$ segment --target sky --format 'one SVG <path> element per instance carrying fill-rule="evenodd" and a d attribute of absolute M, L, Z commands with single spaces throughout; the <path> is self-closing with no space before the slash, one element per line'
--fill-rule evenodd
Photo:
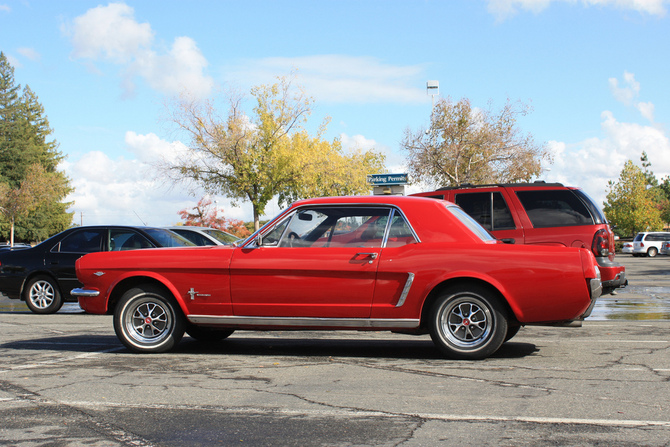
<path fill-rule="evenodd" d="M 158 174 L 155 163 L 185 150 L 188 141 L 167 120 L 170 102 L 182 94 L 214 100 L 223 115 L 228 110 L 224 99 L 233 92 L 248 93 L 253 86 L 276 83 L 277 77 L 295 73 L 295 80 L 315 102 L 309 124 L 315 131 L 325 118 L 331 118 L 324 139 L 340 138 L 347 150 L 372 148 L 385 154 L 389 173 L 406 173 L 405 154 L 399 149 L 405 131 L 427 127 L 433 98 L 427 94 L 426 82 L 438 81 L 440 98 L 469 98 L 474 107 L 500 109 L 508 99 L 532 105 L 532 113 L 519 118 L 518 127 L 548 149 L 553 159 L 539 179 L 581 187 L 602 206 L 610 179 L 616 181 L 627 159 L 639 164 L 644 151 L 658 179 L 670 175 L 670 0 L 345 0 L 295 1 L 157 0 L 106 2 L 91 1 L 0 0 L 0 49 L 15 68 L 15 83 L 29 86 L 40 99 L 65 159 L 60 166 L 76 190 L 68 197 L 76 224 L 172 225 L 181 221 L 177 211 L 194 207 L 205 192 L 183 184 L 172 185 Z M 225 217 L 252 221 L 251 205 L 214 195 L 210 197 Z M 266 208 L 267 219 L 281 210 L 274 202 Z M 410 185 L 407 192 L 421 191 L 421 185 Z"/>

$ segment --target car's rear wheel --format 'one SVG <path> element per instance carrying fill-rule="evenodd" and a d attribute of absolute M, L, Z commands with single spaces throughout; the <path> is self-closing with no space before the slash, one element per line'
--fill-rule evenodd
<path fill-rule="evenodd" d="M 156 353 L 169 351 L 176 347 L 183 336 L 185 326 L 183 314 L 173 298 L 165 291 L 159 288 L 147 285 L 134 288 L 127 291 L 120 300 L 114 312 L 114 328 L 118 338 L 131 351 L 142 353 Z"/>
<path fill-rule="evenodd" d="M 49 314 L 56 313 L 62 307 L 63 303 L 62 296 L 55 280 L 48 276 L 42 275 L 33 278 L 27 283 L 24 294 L 24 298 L 27 305 L 32 312 L 40 314 Z"/>
<path fill-rule="evenodd" d="M 433 305 L 431 314 L 430 329 L 431 338 L 438 348 L 446 355 L 452 358 L 465 359 L 480 359 L 488 357 L 498 350 L 504 341 L 508 331 L 507 313 L 496 294 L 485 288 L 477 285 L 462 285 L 449 289 L 436 299 Z"/>
<path fill-rule="evenodd" d="M 186 329 L 186 333 L 193 338 L 199 341 L 206 342 L 214 342 L 222 340 L 228 337 L 234 333 L 234 330 L 230 329 L 221 329 L 211 328 L 193 325 L 194 324 L 189 324 Z"/>
<path fill-rule="evenodd" d="M 647 256 L 650 257 L 654 257 L 658 254 L 658 250 L 654 247 L 650 247 L 647 252 Z"/>

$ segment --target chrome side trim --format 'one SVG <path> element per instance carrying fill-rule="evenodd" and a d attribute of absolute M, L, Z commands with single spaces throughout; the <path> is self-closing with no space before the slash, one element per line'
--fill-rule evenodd
<path fill-rule="evenodd" d="M 73 296 L 80 297 L 96 297 L 100 295 L 100 292 L 96 290 L 92 290 L 80 288 L 76 288 L 71 290 L 70 294 Z"/>
<path fill-rule="evenodd" d="M 219 326 L 280 327 L 302 327 L 306 328 L 313 327 L 352 328 L 418 328 L 420 324 L 420 319 L 374 319 L 354 318 L 350 319 L 344 318 L 289 317 L 221 316 L 197 315 L 188 315 L 189 322 L 196 324 Z"/>
<path fill-rule="evenodd" d="M 395 307 L 401 307 L 404 303 L 411 288 L 415 275 L 414 273 L 408 272 L 408 277 L 400 297 Z"/>

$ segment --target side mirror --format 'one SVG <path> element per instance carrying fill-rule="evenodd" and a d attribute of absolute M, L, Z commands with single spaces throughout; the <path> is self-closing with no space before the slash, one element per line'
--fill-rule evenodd
<path fill-rule="evenodd" d="M 263 239 L 261 234 L 258 234 L 255 239 L 256 246 L 258 247 L 262 246 L 263 242 Z"/>

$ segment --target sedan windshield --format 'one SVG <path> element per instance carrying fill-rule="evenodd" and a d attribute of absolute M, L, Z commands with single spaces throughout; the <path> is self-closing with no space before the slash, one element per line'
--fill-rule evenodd
<path fill-rule="evenodd" d="M 150 229 L 146 229 L 146 232 L 152 236 L 162 247 L 196 246 L 195 244 L 183 237 L 171 231 L 163 229 L 157 228 L 152 228 Z"/>
<path fill-rule="evenodd" d="M 217 229 L 206 229 L 202 231 L 213 237 L 225 245 L 232 245 L 236 243 L 240 239 L 230 234 Z"/>

